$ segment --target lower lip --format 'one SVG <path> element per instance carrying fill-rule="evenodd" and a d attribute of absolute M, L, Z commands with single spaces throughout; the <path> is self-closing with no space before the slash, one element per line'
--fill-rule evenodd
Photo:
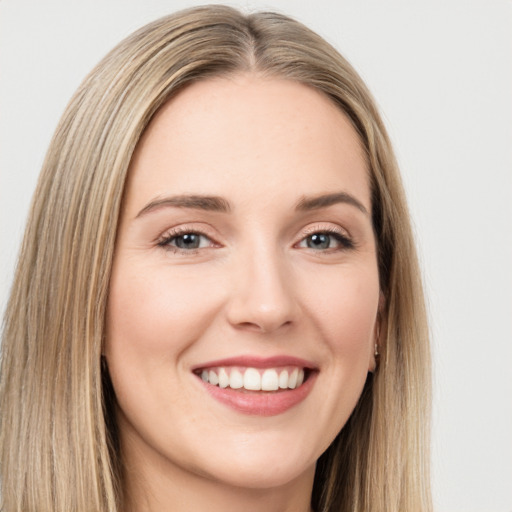
<path fill-rule="evenodd" d="M 236 390 L 229 388 L 221 388 L 218 386 L 212 385 L 201 380 L 206 389 L 213 398 L 239 412 L 250 415 L 265 416 L 272 416 L 281 414 L 302 402 L 307 397 L 313 386 L 317 376 L 317 372 L 311 372 L 302 385 L 297 388 L 272 392 L 256 391 Z"/>

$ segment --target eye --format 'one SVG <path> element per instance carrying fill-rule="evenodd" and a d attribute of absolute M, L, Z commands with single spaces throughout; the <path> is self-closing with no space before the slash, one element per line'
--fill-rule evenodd
<path fill-rule="evenodd" d="M 319 251 L 342 249 L 348 249 L 353 247 L 352 241 L 346 236 L 336 231 L 318 231 L 310 234 L 300 241 L 298 246 Z"/>
<path fill-rule="evenodd" d="M 168 234 L 158 242 L 158 245 L 165 248 L 178 250 L 181 251 L 190 251 L 213 246 L 214 245 L 209 237 L 201 233 L 191 231 L 189 232 L 178 232 L 180 233 L 173 232 Z"/>

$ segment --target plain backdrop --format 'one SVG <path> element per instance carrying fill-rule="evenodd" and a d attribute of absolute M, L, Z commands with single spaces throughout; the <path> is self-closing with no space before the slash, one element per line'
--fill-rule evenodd
<path fill-rule="evenodd" d="M 428 298 L 433 339 L 435 392 L 433 434 L 433 468 L 434 496 L 437 512 L 512 512 L 512 24 L 512 0 L 394 0 L 323 0 L 307 1 L 275 0 L 267 2 L 232 1 L 227 4 L 250 10 L 272 9 L 290 14 L 320 33 L 349 59 L 369 85 L 380 106 L 398 154 L 415 225 Z M 4 309 L 31 196 L 48 143 L 62 111 L 83 77 L 110 48 L 138 27 L 162 15 L 203 2 L 163 0 L 0 0 L 0 309 Z"/>

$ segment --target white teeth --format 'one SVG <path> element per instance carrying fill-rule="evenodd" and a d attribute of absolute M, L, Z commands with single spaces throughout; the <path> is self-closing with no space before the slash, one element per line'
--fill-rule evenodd
<path fill-rule="evenodd" d="M 244 384 L 244 380 L 243 376 L 240 371 L 239 371 L 235 369 L 231 373 L 230 378 L 230 382 L 229 387 L 233 389 L 238 389 L 242 388 Z"/>
<path fill-rule="evenodd" d="M 219 373 L 219 385 L 221 388 L 225 388 L 229 386 L 230 380 L 229 376 L 224 368 L 220 368 Z"/>
<path fill-rule="evenodd" d="M 261 377 L 259 373 L 256 369 L 252 368 L 248 368 L 244 374 L 244 388 L 248 390 L 252 390 L 257 391 L 261 390 Z"/>
<path fill-rule="evenodd" d="M 288 372 L 287 370 L 283 370 L 280 375 L 279 378 L 279 388 L 283 389 L 287 389 L 288 387 L 288 376 L 289 378 Z"/>
<path fill-rule="evenodd" d="M 212 370 L 210 370 L 209 373 L 209 382 L 214 385 L 217 385 L 219 382 L 218 375 Z"/>
<path fill-rule="evenodd" d="M 280 389 L 294 389 L 302 385 L 304 378 L 304 369 L 289 367 L 280 370 L 275 368 L 261 370 L 254 368 L 247 368 L 243 372 L 236 368 L 222 367 L 202 371 L 200 376 L 203 381 L 223 388 L 239 389 L 244 388 L 251 391 L 276 391 Z"/>
<path fill-rule="evenodd" d="M 297 384 L 298 370 L 297 368 L 295 369 L 294 369 L 289 377 L 288 384 L 288 388 L 292 389 L 296 389 L 295 388 Z"/>
<path fill-rule="evenodd" d="M 279 382 L 278 378 L 277 371 L 272 369 L 268 369 L 264 371 L 264 372 L 261 378 L 261 389 L 265 391 L 276 391 L 279 387 Z"/>

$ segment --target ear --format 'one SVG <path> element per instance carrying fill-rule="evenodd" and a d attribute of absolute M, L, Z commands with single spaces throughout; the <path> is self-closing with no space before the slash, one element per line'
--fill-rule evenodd
<path fill-rule="evenodd" d="M 380 355 L 383 345 L 382 341 L 381 333 L 386 332 L 386 325 L 387 323 L 385 319 L 384 314 L 386 300 L 384 294 L 380 292 L 379 302 L 376 320 L 375 321 L 373 336 L 373 346 L 374 348 L 373 353 L 370 359 L 368 371 L 374 373 L 377 367 Z"/>

